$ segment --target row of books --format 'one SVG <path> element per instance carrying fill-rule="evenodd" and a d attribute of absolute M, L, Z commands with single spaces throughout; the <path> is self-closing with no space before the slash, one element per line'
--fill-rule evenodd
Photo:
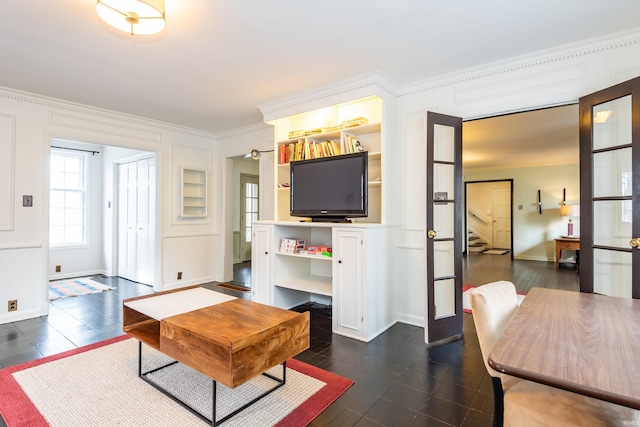
<path fill-rule="evenodd" d="M 342 129 L 353 127 L 360 126 L 368 124 L 368 119 L 364 117 L 358 117 L 353 119 L 343 121 L 342 123 L 337 125 L 319 128 L 310 129 L 306 130 L 293 130 L 288 133 L 288 138 L 290 139 L 302 137 L 320 133 L 324 133 L 333 132 Z"/>
<path fill-rule="evenodd" d="M 340 143 L 329 140 L 322 142 L 320 141 L 306 140 L 301 139 L 296 142 L 292 142 L 287 144 L 279 144 L 279 153 L 278 164 L 287 164 L 293 161 L 319 158 L 333 156 L 342 154 L 353 153 L 365 150 L 360 141 L 351 135 L 345 134 Z"/>

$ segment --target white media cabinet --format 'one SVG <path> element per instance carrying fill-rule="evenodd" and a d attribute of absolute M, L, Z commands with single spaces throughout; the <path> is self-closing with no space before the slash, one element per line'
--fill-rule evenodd
<path fill-rule="evenodd" d="M 395 323 L 395 300 L 390 274 L 391 226 L 382 224 L 346 223 L 330 223 L 257 221 L 253 223 L 252 262 L 252 278 L 253 300 L 286 309 L 311 301 L 332 305 L 332 331 L 337 334 L 368 342 Z M 284 238 L 306 239 L 308 245 L 332 246 L 332 257 L 316 255 L 292 254 L 280 252 L 280 241 Z"/>

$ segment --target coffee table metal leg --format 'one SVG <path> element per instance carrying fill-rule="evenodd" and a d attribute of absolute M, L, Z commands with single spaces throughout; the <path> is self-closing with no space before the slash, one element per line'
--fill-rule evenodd
<path fill-rule="evenodd" d="M 216 422 L 217 382 L 212 379 L 212 415 L 211 420 L 174 395 L 169 391 L 147 377 L 147 375 L 158 371 L 178 363 L 178 360 L 143 373 L 142 370 L 142 342 L 139 340 L 138 365 L 138 376 L 145 381 L 170 398 L 202 419 L 210 423 L 215 427 L 227 420 L 231 418 L 281 387 L 286 384 L 286 360 L 282 364 L 282 379 L 265 372 L 261 374 L 277 382 L 276 385 Z"/>

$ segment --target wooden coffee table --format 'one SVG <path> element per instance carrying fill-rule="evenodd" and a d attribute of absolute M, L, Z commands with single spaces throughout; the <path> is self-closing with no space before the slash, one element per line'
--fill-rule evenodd
<path fill-rule="evenodd" d="M 213 425 L 218 425 L 286 383 L 286 360 L 309 348 L 309 312 L 299 313 L 229 296 L 218 292 L 196 286 L 123 300 L 123 330 L 129 335 L 139 340 L 139 358 L 138 375 L 149 383 Z M 211 419 L 207 418 L 145 376 L 178 362 L 183 364 L 213 379 L 213 402 Z M 221 419 L 216 421 L 216 383 L 220 382 L 231 389 L 261 374 L 266 375 L 277 383 L 272 389 Z M 142 342 L 177 361 L 144 373 L 142 371 Z M 283 378 L 277 378 L 264 372 L 280 363 L 283 367 Z"/>

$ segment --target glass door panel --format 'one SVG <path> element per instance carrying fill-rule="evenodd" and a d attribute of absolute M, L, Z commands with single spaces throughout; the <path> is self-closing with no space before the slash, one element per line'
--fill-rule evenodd
<path fill-rule="evenodd" d="M 450 317 L 455 315 L 455 279 L 445 279 L 447 280 L 442 280 L 435 283 L 435 299 L 436 303 L 435 308 L 435 319 L 438 320 Z"/>
<path fill-rule="evenodd" d="M 594 252 L 594 269 L 593 273 L 594 279 L 594 293 L 627 298 L 631 295 L 632 271 L 632 253 L 607 250 L 602 250 L 596 249 Z"/>
<path fill-rule="evenodd" d="M 624 221 L 625 217 L 625 205 L 627 201 L 616 200 L 614 201 L 595 201 L 593 204 L 593 241 L 595 246 L 604 246 L 618 248 L 628 250 L 632 232 L 632 226 L 631 221 Z"/>
<path fill-rule="evenodd" d="M 593 184 L 593 197 L 621 196 L 631 196 L 632 148 L 628 148 L 614 149 L 610 151 L 598 152 L 593 155 L 593 173 L 599 177 Z"/>
<path fill-rule="evenodd" d="M 593 106 L 593 149 L 596 150 L 609 148 L 631 143 L 631 132 L 632 124 L 631 120 L 632 100 L 631 94 L 627 96 Z"/>

